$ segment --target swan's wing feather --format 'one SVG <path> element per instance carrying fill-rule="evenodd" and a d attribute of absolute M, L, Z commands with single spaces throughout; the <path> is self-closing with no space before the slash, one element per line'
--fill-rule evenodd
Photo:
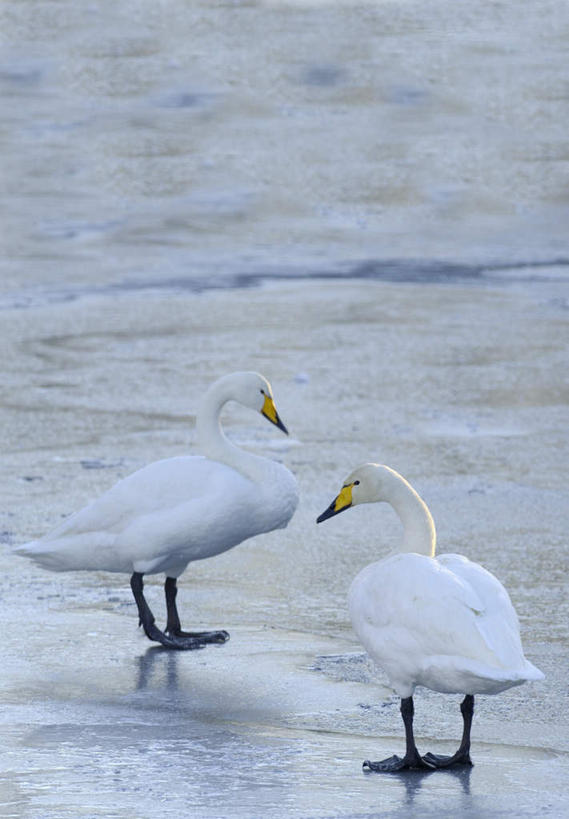
<path fill-rule="evenodd" d="M 223 464 L 200 457 L 181 457 L 155 462 L 122 480 L 93 502 L 73 515 L 42 539 L 19 547 L 18 552 L 53 570 L 80 569 L 105 569 L 111 571 L 127 571 L 156 572 L 175 568 L 181 571 L 190 560 L 205 558 L 225 550 L 258 532 L 257 507 L 251 482 L 235 470 Z"/>
<path fill-rule="evenodd" d="M 494 575 L 480 565 L 469 560 L 464 556 L 456 554 L 443 554 L 438 559 L 439 563 L 451 572 L 476 592 L 483 604 L 483 616 L 476 619 L 476 625 L 486 642 L 504 667 L 519 668 L 525 663 L 520 636 L 518 618 L 507 591 Z"/>
<path fill-rule="evenodd" d="M 135 570 L 145 572 L 163 571 L 163 567 L 177 565 L 183 567 L 191 560 L 207 558 L 238 544 L 245 539 L 259 533 L 264 529 L 251 482 L 231 469 L 232 474 L 225 475 L 221 481 L 219 473 L 213 474 L 206 492 L 167 508 L 159 507 L 145 514 L 136 516 L 120 534 L 117 540 L 117 551 L 136 556 Z"/>
<path fill-rule="evenodd" d="M 407 553 L 398 554 L 365 568 L 355 579 L 350 592 L 350 609 L 356 631 L 365 646 L 381 665 L 397 667 L 413 675 L 431 656 L 461 657 L 491 665 L 496 665 L 497 657 L 479 627 L 479 621 L 485 617 L 485 604 L 477 589 L 436 560 L 420 555 Z"/>
<path fill-rule="evenodd" d="M 518 628 L 518 619 L 506 589 L 492 573 L 479 564 L 471 561 L 463 555 L 451 553 L 438 555 L 437 562 L 467 583 L 476 593 L 480 599 L 487 613 L 499 611 L 501 616 L 505 618 L 511 626 Z"/>
<path fill-rule="evenodd" d="M 119 533 L 128 527 L 134 520 L 162 511 L 166 513 L 188 501 L 231 489 L 244 480 L 236 471 L 225 465 L 200 456 L 191 456 L 166 459 L 149 464 L 118 482 L 95 500 L 72 515 L 45 536 L 42 541 L 57 540 L 91 532 Z"/>

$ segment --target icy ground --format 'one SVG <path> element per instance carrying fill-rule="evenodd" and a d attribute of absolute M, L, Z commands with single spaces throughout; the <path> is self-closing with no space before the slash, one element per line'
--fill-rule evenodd
<path fill-rule="evenodd" d="M 1 532 L 4 560 L 0 583 L 3 631 L 0 712 L 2 739 L 0 793 L 3 815 L 17 819 L 118 819 L 191 816 L 207 819 L 301 817 L 562 817 L 568 806 L 569 744 L 566 672 L 569 655 L 567 584 L 567 427 L 569 315 L 562 274 L 539 281 L 407 284 L 352 280 L 271 283 L 251 289 L 194 293 L 178 289 L 86 295 L 56 304 L 38 299 L 2 310 Z M 353 574 L 394 545 L 399 529 L 394 513 L 382 506 L 362 507 L 318 527 L 314 523 L 353 466 L 368 459 L 386 462 L 406 476 L 428 502 L 437 524 L 439 551 L 458 551 L 481 562 L 505 583 L 519 612 L 526 654 L 548 675 L 545 681 L 477 700 L 473 737 L 473 770 L 393 777 L 362 774 L 361 761 L 403 751 L 403 733 L 396 699 L 363 654 L 349 627 L 345 595 Z M 179 603 L 185 625 L 228 628 L 231 642 L 196 653 L 170 654 L 151 645 L 140 632 L 126 576 L 105 574 L 49 574 L 10 554 L 10 545 L 38 535 L 130 471 L 151 460 L 192 451 L 196 400 L 214 377 L 238 368 L 258 369 L 271 379 L 280 414 L 292 433 L 288 440 L 251 412 L 232 405 L 223 416 L 228 434 L 239 444 L 283 461 L 298 475 L 302 502 L 288 529 L 252 540 L 217 558 L 194 565 L 182 578 Z M 417 690 L 416 729 L 420 750 L 452 751 L 460 735 L 459 699 Z M 164 616 L 159 577 L 147 584 L 152 606 Z"/>

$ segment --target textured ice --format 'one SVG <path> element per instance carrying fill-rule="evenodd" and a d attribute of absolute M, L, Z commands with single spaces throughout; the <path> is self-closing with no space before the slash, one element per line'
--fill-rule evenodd
<path fill-rule="evenodd" d="M 3 735 L 1 795 L 7 815 L 23 819 L 93 817 L 297 817 L 440 816 L 561 816 L 566 806 L 569 751 L 565 672 L 569 655 L 566 579 L 567 408 L 558 402 L 569 392 L 565 367 L 568 313 L 544 306 L 544 284 L 490 287 L 343 281 L 323 287 L 317 282 L 198 294 L 123 293 L 120 306 L 107 295 L 4 312 L 1 486 L 5 501 L 0 520 L 5 561 L 0 583 L 4 630 L 0 717 Z M 361 506 L 325 529 L 314 524 L 347 470 L 368 459 L 387 462 L 407 476 L 426 499 L 436 520 L 440 551 L 458 551 L 485 564 L 506 585 L 519 612 L 526 653 L 547 675 L 546 681 L 477 700 L 473 737 L 473 771 L 387 779 L 362 775 L 360 762 L 403 750 L 398 701 L 350 633 L 345 594 L 356 571 L 394 546 L 400 529 L 388 508 Z M 237 444 L 282 458 L 300 479 L 302 504 L 289 526 L 190 568 L 180 582 L 179 605 L 185 625 L 229 629 L 230 643 L 193 654 L 169 654 L 149 644 L 139 629 L 127 577 L 92 573 L 51 575 L 10 554 L 10 546 L 35 537 L 144 462 L 193 450 L 196 401 L 213 377 L 238 367 L 258 369 L 271 378 L 279 410 L 294 438 L 279 449 L 269 426 L 234 404 L 224 414 L 225 429 Z M 417 690 L 416 731 L 421 750 L 452 751 L 460 736 L 459 699 Z M 148 598 L 160 621 L 165 614 L 160 580 L 148 579 Z M 466 434 L 456 435 L 456 418 L 467 424 Z"/>
<path fill-rule="evenodd" d="M 378 3 L 125 1 L 113 4 L 3 0 L 0 96 L 3 104 L 0 416 L 2 671 L 0 678 L 0 813 L 14 819 L 238 819 L 406 817 L 562 817 L 568 813 L 569 731 L 566 671 L 569 663 L 569 596 L 567 592 L 568 468 L 567 45 L 569 7 L 564 0 L 544 0 L 540 4 L 421 2 Z M 483 563 L 505 584 L 519 613 L 526 655 L 547 674 L 546 681 L 476 701 L 472 770 L 388 778 L 362 775 L 360 762 L 404 749 L 398 702 L 354 639 L 347 618 L 346 593 L 354 573 L 396 544 L 399 523 L 388 509 L 360 507 L 326 528 L 314 525 L 346 472 L 367 459 L 386 462 L 411 480 L 434 513 L 441 551 L 457 551 Z M 282 459 L 299 477 L 302 502 L 290 526 L 192 568 L 180 581 L 180 609 L 186 625 L 229 628 L 227 646 L 175 656 L 156 649 L 139 632 L 127 577 L 92 574 L 50 575 L 11 555 L 11 547 L 42 534 L 120 478 L 153 460 L 193 451 L 196 402 L 214 377 L 245 367 L 267 374 L 293 440 L 277 442 L 268 424 L 235 406 L 223 418 L 228 435 L 246 448 Z M 461 730 L 457 698 L 417 691 L 415 728 L 421 750 L 454 751 Z M 164 613 L 162 588 L 151 579 L 147 594 L 160 620 Z"/>

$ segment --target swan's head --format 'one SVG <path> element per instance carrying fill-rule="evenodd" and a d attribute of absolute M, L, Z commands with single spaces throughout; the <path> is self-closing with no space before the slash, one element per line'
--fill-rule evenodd
<path fill-rule="evenodd" d="M 341 490 L 329 506 L 317 519 L 317 524 L 357 504 L 385 501 L 391 500 L 395 486 L 403 480 L 395 471 L 383 465 L 372 463 L 367 463 L 358 467 L 345 479 Z"/>
<path fill-rule="evenodd" d="M 231 381 L 231 397 L 246 407 L 258 411 L 272 423 L 288 435 L 288 431 L 279 416 L 275 404 L 270 383 L 264 376 L 255 372 L 239 372 L 228 377 Z"/>

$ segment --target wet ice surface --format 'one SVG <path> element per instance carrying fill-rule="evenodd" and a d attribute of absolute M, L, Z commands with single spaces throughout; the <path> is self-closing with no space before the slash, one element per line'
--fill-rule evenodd
<path fill-rule="evenodd" d="M 0 307 L 0 547 L 3 553 L 0 796 L 3 815 L 20 819 L 199 817 L 552 816 L 567 815 L 569 608 L 567 589 L 568 339 L 567 168 L 567 2 L 560 0 L 525 5 L 406 1 L 402 3 L 122 2 L 118 4 L 3 0 L 0 13 L 5 48 L 0 63 L 3 218 Z M 548 679 L 476 702 L 472 771 L 395 777 L 364 776 L 360 761 L 403 751 L 403 733 L 396 700 L 362 654 L 347 620 L 346 591 L 355 572 L 393 547 L 400 529 L 392 511 L 363 507 L 316 528 L 315 521 L 354 465 L 370 459 L 387 462 L 411 480 L 433 509 L 441 551 L 459 551 L 483 563 L 506 584 L 518 609 L 526 651 Z M 126 577 L 99 574 L 53 576 L 9 555 L 10 546 L 40 535 L 123 476 L 152 460 L 193 451 L 196 402 L 213 378 L 244 367 L 270 377 L 290 439 L 235 406 L 223 416 L 229 435 L 240 445 L 285 461 L 299 477 L 302 500 L 291 526 L 191 568 L 181 581 L 180 607 L 187 626 L 228 627 L 232 641 L 196 654 L 167 655 L 140 635 Z M 459 699 L 417 691 L 416 724 L 420 750 L 453 751 L 460 734 Z M 160 582 L 150 580 L 148 597 L 163 617 Z"/>
<path fill-rule="evenodd" d="M 567 585 L 567 346 L 569 315 L 563 302 L 565 283 L 549 281 L 499 284 L 400 284 L 370 281 L 282 282 L 246 290 L 195 292 L 146 291 L 84 296 L 64 303 L 5 309 L 2 348 L 2 441 L 0 534 L 6 559 L 0 581 L 4 630 L 1 714 L 3 741 L 1 791 L 4 815 L 16 817 L 254 817 L 561 816 L 566 812 L 569 763 L 566 670 L 569 657 Z M 403 732 L 396 698 L 363 654 L 349 627 L 345 595 L 354 573 L 395 545 L 399 530 L 394 514 L 383 506 L 360 507 L 318 527 L 314 523 L 354 464 L 371 459 L 387 462 L 407 476 L 428 502 L 437 524 L 440 551 L 458 551 L 483 563 L 506 584 L 519 614 L 527 656 L 546 672 L 546 681 L 477 700 L 473 737 L 473 770 L 389 777 L 362 774 L 361 761 L 403 751 Z M 195 653 L 170 654 L 152 646 L 139 631 L 126 576 L 102 574 L 49 574 L 9 554 L 9 545 L 39 535 L 122 476 L 149 461 L 193 450 L 196 401 L 213 378 L 239 367 L 258 369 L 271 378 L 280 412 L 292 433 L 287 439 L 251 413 L 234 405 L 224 413 L 225 428 L 236 443 L 286 462 L 302 486 L 300 508 L 287 529 L 258 538 L 212 560 L 194 564 L 181 580 L 179 607 L 186 626 L 228 628 L 231 642 Z M 460 736 L 459 698 L 416 691 L 416 731 L 420 750 L 453 751 Z M 160 578 L 150 578 L 147 595 L 160 620 L 165 616 Z"/>

